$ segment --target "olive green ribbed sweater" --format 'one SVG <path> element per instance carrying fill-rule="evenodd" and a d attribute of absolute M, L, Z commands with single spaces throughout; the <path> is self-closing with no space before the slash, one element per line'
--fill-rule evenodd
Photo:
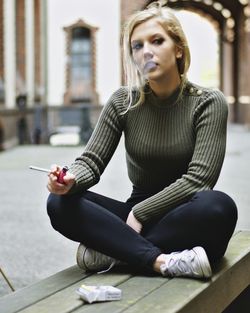
<path fill-rule="evenodd" d="M 142 223 L 146 223 L 150 218 L 162 215 L 189 199 L 195 192 L 213 188 L 218 178 L 224 158 L 225 151 L 227 116 L 228 110 L 225 98 L 220 91 L 198 87 L 188 82 L 180 98 L 178 89 L 168 99 L 159 99 L 152 92 L 148 92 L 144 104 L 123 114 L 125 110 L 124 101 L 127 91 L 124 86 L 113 94 L 104 108 L 92 136 L 83 153 L 71 166 L 69 171 L 76 175 L 76 183 L 71 192 L 88 189 L 99 181 L 101 175 L 112 156 L 119 142 L 121 136 L 124 131 L 128 174 L 133 185 L 143 190 L 156 192 L 154 195 L 134 206 L 133 211 L 136 218 Z"/>

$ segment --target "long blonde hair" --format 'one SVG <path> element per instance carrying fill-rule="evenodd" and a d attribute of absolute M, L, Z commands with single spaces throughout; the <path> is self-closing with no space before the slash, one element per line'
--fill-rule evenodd
<path fill-rule="evenodd" d="M 171 9 L 161 6 L 161 2 L 157 1 L 152 3 L 149 7 L 144 10 L 134 13 L 127 21 L 124 26 L 122 39 L 123 49 L 123 64 L 126 82 L 128 89 L 128 109 L 139 105 L 143 103 L 145 99 L 144 89 L 146 82 L 144 78 L 135 65 L 133 58 L 131 46 L 131 37 L 135 27 L 153 18 L 157 19 L 157 20 L 176 45 L 182 52 L 182 57 L 177 59 L 177 64 L 179 73 L 181 80 L 181 91 L 184 87 L 187 79 L 187 74 L 190 64 L 190 52 L 185 34 L 179 21 L 176 17 Z M 137 94 L 135 102 L 133 96 L 135 89 Z"/>

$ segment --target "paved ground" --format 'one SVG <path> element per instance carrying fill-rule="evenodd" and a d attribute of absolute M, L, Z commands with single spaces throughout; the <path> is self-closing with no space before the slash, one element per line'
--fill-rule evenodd
<path fill-rule="evenodd" d="M 23 146 L 4 152 L 0 154 L 0 193 L 1 197 L 0 206 L 0 265 L 16 289 L 20 288 L 44 278 L 75 263 L 75 253 L 77 244 L 64 238 L 51 228 L 46 212 L 46 200 L 48 193 L 46 189 L 47 174 L 32 171 L 28 169 L 29 165 L 48 167 L 53 163 L 68 164 L 73 161 L 75 156 L 81 153 L 82 149 L 78 147 L 69 148 L 65 147 L 58 148 L 46 146 Z M 250 155 L 250 132 L 242 127 L 229 125 L 227 153 L 220 179 L 217 184 L 217 189 L 227 192 L 234 198 L 239 208 L 239 220 L 236 229 L 250 229 L 250 190 L 249 185 L 250 169 L 249 165 Z M 124 152 L 121 144 L 105 172 L 99 184 L 93 189 L 99 192 L 118 199 L 127 199 L 131 189 L 126 173 Z M 11 292 L 4 280 L 0 277 L 0 296 Z"/>

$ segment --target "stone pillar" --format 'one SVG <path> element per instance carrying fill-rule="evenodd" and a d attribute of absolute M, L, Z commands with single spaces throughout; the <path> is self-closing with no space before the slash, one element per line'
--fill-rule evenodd
<path fill-rule="evenodd" d="M 15 27 L 15 0 L 4 0 L 4 71 L 5 93 L 5 107 L 10 109 L 15 107 L 16 95 L 16 56 L 15 52 L 16 48 Z"/>
<path fill-rule="evenodd" d="M 26 41 L 26 75 L 27 97 L 27 103 L 28 107 L 33 106 L 34 101 L 35 87 L 35 78 L 34 71 L 35 67 L 34 56 L 35 55 L 34 48 L 34 4 L 33 0 L 25 0 L 25 25 L 26 37 L 25 35 Z"/>
<path fill-rule="evenodd" d="M 240 16 L 240 22 L 239 35 L 240 39 L 239 52 L 239 95 L 238 103 L 239 103 L 240 118 L 239 122 L 248 126 L 250 126 L 250 86 L 248 76 L 249 78 L 250 62 L 250 55 L 249 57 L 250 49 L 250 4 L 244 8 L 244 9 Z"/>
<path fill-rule="evenodd" d="M 220 75 L 221 83 L 220 87 L 227 99 L 227 101 L 229 105 L 229 121 L 234 122 L 235 122 L 236 116 L 236 110 L 235 105 L 236 107 L 236 102 L 234 90 L 234 46 L 233 42 L 231 42 L 226 38 L 225 27 L 222 31 L 221 40 L 221 44 L 220 69 Z"/>
<path fill-rule="evenodd" d="M 47 105 L 48 87 L 48 69 L 47 67 L 48 65 L 47 50 L 48 52 L 47 41 L 47 0 L 41 0 L 40 2 L 41 26 L 41 32 L 40 39 L 41 37 L 41 42 L 40 47 L 41 45 L 41 50 L 40 55 L 41 53 L 41 84 L 42 88 L 41 93 L 41 102 L 43 105 Z"/>

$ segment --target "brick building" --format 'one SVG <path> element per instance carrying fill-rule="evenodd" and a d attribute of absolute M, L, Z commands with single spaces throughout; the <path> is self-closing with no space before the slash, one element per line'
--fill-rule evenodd
<path fill-rule="evenodd" d="M 46 18 L 46 2 L 41 0 L 20 0 L 16 1 L 12 0 L 0 0 L 0 91 L 0 101 L 3 106 L 8 109 L 12 109 L 16 107 L 16 96 L 26 94 L 28 103 L 32 106 L 35 100 L 40 102 L 44 94 L 44 86 L 46 86 L 46 78 L 45 67 L 41 65 L 45 62 L 46 50 L 46 31 L 45 27 L 46 23 L 44 19 Z"/>
<path fill-rule="evenodd" d="M 28 108 L 33 108 L 36 101 L 38 103 L 45 102 L 46 92 L 46 45 L 46 20 L 46 2 L 41 0 L 0 0 L 0 113 L 1 123 L 4 135 L 6 147 L 15 145 L 17 141 L 17 133 L 18 123 L 21 128 L 24 123 L 31 124 L 32 118 L 32 110 L 23 112 Z"/>

